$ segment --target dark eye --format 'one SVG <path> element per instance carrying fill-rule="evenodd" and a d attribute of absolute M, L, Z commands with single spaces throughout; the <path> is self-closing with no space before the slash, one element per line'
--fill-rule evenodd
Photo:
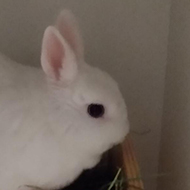
<path fill-rule="evenodd" d="M 103 116 L 105 112 L 104 106 L 100 104 L 91 104 L 88 106 L 88 110 L 87 110 L 89 115 L 92 117 L 97 118 L 99 118 Z"/>

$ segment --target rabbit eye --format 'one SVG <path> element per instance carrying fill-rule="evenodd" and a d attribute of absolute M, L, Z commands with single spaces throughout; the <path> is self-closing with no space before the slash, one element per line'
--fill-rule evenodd
<path fill-rule="evenodd" d="M 99 118 L 103 116 L 105 112 L 104 106 L 100 104 L 91 104 L 88 106 L 88 110 L 87 110 L 89 115 L 94 118 Z"/>

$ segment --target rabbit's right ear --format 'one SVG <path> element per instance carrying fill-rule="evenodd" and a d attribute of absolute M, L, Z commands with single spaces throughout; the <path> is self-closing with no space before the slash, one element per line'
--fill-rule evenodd
<path fill-rule="evenodd" d="M 71 11 L 67 10 L 63 10 L 59 15 L 56 22 L 56 27 L 64 38 L 68 43 L 72 49 L 75 54 L 76 58 L 80 61 L 81 60 L 83 60 L 84 55 L 84 51 L 83 42 L 79 29 L 78 24 L 75 18 L 75 17 Z"/>
<path fill-rule="evenodd" d="M 76 57 L 73 51 L 70 47 L 66 41 L 55 27 L 51 26 L 50 26 L 45 30 L 42 45 L 41 60 L 41 64 L 44 71 L 48 78 L 50 78 L 54 80 L 55 81 L 60 81 L 66 84 L 72 82 L 75 78 L 77 74 L 78 68 Z"/>

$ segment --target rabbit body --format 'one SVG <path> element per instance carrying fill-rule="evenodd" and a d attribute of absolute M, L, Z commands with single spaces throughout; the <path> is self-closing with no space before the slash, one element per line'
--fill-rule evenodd
<path fill-rule="evenodd" d="M 42 49 L 42 67 L 46 75 L 45 76 L 41 69 L 22 65 L 14 62 L 1 55 L 0 58 L 0 190 L 16 190 L 22 185 L 29 185 L 39 187 L 45 189 L 54 189 L 63 187 L 70 183 L 85 169 L 95 166 L 103 153 L 114 145 L 122 141 L 128 132 L 129 128 L 128 125 L 126 107 L 117 85 L 113 79 L 106 73 L 96 68 L 91 67 L 81 60 L 74 67 L 77 57 L 65 42 L 59 33 L 55 28 L 52 27 L 47 29 L 44 39 L 47 43 L 51 43 L 51 49 L 45 44 L 41 49 L 45 48 L 44 53 Z M 63 44 L 64 50 L 64 61 L 61 60 L 61 64 L 66 64 L 60 70 L 60 76 L 53 78 L 52 73 L 56 74 L 55 70 L 57 66 L 51 70 L 49 66 L 47 68 L 43 64 L 47 64 L 49 60 L 57 60 L 59 57 L 58 53 L 60 47 L 58 43 Z M 87 106 L 92 103 L 102 103 L 105 107 L 105 114 L 103 118 L 94 118 L 90 117 L 87 111 Z M 67 63 L 72 64 L 74 66 L 67 66 Z M 44 61 L 48 55 L 48 61 Z"/>

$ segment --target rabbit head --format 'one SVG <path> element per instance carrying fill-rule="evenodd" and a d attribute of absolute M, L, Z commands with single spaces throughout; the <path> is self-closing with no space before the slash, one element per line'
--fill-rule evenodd
<path fill-rule="evenodd" d="M 121 142 L 125 137 L 129 130 L 126 106 L 117 84 L 107 73 L 97 68 L 90 66 L 84 61 L 83 44 L 74 16 L 70 11 L 65 10 L 60 13 L 55 26 L 49 26 L 45 31 L 42 45 L 41 62 L 43 70 L 45 73 L 54 98 L 54 102 L 56 109 L 55 114 L 58 119 L 56 120 L 67 134 L 69 141 L 70 151 L 73 147 L 82 154 L 88 154 L 97 157 L 114 145 Z"/>

